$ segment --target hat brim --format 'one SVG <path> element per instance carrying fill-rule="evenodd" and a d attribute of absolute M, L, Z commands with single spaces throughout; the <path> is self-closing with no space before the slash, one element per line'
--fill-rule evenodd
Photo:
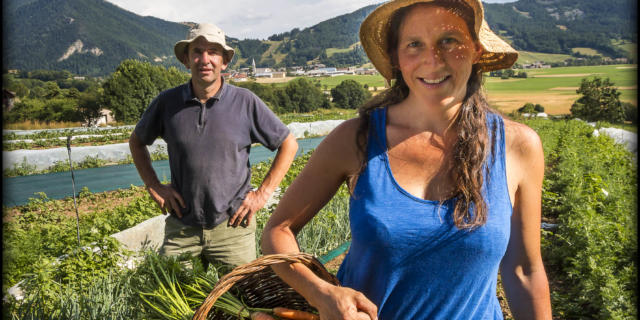
<path fill-rule="evenodd" d="M 224 53 L 225 63 L 230 63 L 236 51 L 231 47 L 225 44 L 222 44 L 217 41 L 210 39 L 203 35 L 202 35 L 190 40 L 182 40 L 177 42 L 174 46 L 174 53 L 176 57 L 181 63 L 185 64 L 186 58 L 186 54 L 188 45 L 199 37 L 205 38 L 208 42 L 218 44 L 224 49 Z"/>
<path fill-rule="evenodd" d="M 388 81 L 394 78 L 391 60 L 386 51 L 388 34 L 390 27 L 392 14 L 399 9 L 418 3 L 426 3 L 433 2 L 433 0 L 394 0 L 381 5 L 369 14 L 361 24 L 359 33 L 361 44 L 367 55 L 374 66 Z M 474 31 L 478 36 L 479 42 L 483 49 L 483 53 L 476 64 L 480 66 L 481 70 L 485 72 L 512 67 L 518 57 L 518 52 L 507 43 L 490 30 L 485 20 L 482 5 L 479 0 L 468 0 L 464 1 L 474 10 Z"/>

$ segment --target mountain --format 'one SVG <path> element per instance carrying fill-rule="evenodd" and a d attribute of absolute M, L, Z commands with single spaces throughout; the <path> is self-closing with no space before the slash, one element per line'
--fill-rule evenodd
<path fill-rule="evenodd" d="M 561 53 L 572 54 L 572 48 L 580 47 L 595 49 L 601 53 L 611 57 L 618 57 L 625 56 L 625 52 L 618 47 L 613 40 L 625 40 L 637 43 L 637 31 L 635 27 L 637 16 L 636 10 L 637 4 L 635 0 L 579 0 L 520 0 L 514 3 L 494 4 L 485 4 L 486 19 L 492 29 L 511 42 L 516 49 L 521 50 L 550 53 Z"/>
<path fill-rule="evenodd" d="M 134 14 L 103 0 L 3 0 L 5 12 L 3 38 L 5 46 L 3 57 L 4 68 L 29 70 L 40 69 L 66 70 L 83 75 L 108 75 L 123 59 L 134 58 L 150 61 L 167 66 L 180 64 L 173 56 L 173 45 L 186 34 L 189 23 L 174 23 L 151 17 L 144 17 Z M 636 18 L 636 2 L 632 0 L 519 0 L 511 3 L 497 4 L 485 4 L 485 15 L 490 27 L 517 49 L 536 52 L 572 54 L 572 48 L 589 48 L 611 57 L 627 56 L 620 43 L 637 43 Z M 321 62 L 329 66 L 339 66 L 361 64 L 368 61 L 358 41 L 358 31 L 361 22 L 377 5 L 371 5 L 300 30 L 296 28 L 290 31 L 270 36 L 267 40 L 227 38 L 228 43 L 237 50 L 232 67 L 250 66 L 253 59 L 261 67 L 305 65 L 309 61 Z"/>
<path fill-rule="evenodd" d="M 516 49 L 536 52 L 573 54 L 573 48 L 589 48 L 612 58 L 628 56 L 628 52 L 623 49 L 622 43 L 637 43 L 636 18 L 636 0 L 520 0 L 515 2 L 499 4 L 484 4 L 486 19 L 492 29 L 513 45 Z M 262 50 L 255 51 L 253 57 L 258 65 L 304 65 L 306 61 L 315 60 L 331 66 L 352 65 L 369 61 L 358 43 L 358 32 L 361 21 L 378 5 L 371 5 L 302 30 L 297 29 L 269 37 L 270 45 L 262 42 Z"/>
<path fill-rule="evenodd" d="M 3 20 L 3 41 L 5 48 L 3 55 L 3 65 L 8 69 L 32 70 L 37 69 L 65 69 L 73 73 L 87 75 L 104 75 L 112 72 L 124 58 L 136 58 L 176 65 L 179 63 L 173 57 L 173 44 L 183 38 L 189 28 L 185 25 L 166 21 L 152 17 L 143 17 L 127 11 L 103 0 L 19 0 L 12 0 Z"/>

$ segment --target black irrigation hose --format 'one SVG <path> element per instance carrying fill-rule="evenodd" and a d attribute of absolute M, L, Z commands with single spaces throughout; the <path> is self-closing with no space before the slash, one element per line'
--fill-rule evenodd
<path fill-rule="evenodd" d="M 75 180 L 72 163 L 71 156 L 71 136 L 67 136 L 67 146 L 71 176 L 72 180 L 73 194 L 74 205 L 76 214 L 77 230 L 77 234 L 78 248 L 80 248 L 81 244 L 80 245 L 79 223 L 79 216 L 76 198 L 75 193 L 76 195 L 75 186 Z"/>

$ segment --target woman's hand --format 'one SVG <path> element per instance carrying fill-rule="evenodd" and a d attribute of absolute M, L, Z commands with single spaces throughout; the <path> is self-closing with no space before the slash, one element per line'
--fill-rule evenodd
<path fill-rule="evenodd" d="M 261 245 L 263 254 L 288 253 L 301 252 L 295 236 L 329 201 L 347 178 L 358 172 L 361 164 L 356 142 L 356 134 L 359 124 L 357 118 L 346 121 L 332 131 L 314 151 L 304 168 L 287 189 L 263 230 Z M 302 263 L 279 263 L 271 266 L 278 276 L 306 299 L 309 303 L 320 311 L 320 318 L 324 320 L 349 319 L 365 320 L 376 319 L 377 307 L 361 293 L 349 288 L 335 286 L 322 279 Z"/>
<path fill-rule="evenodd" d="M 377 319 L 377 307 L 362 293 L 347 287 L 341 287 L 328 284 L 322 289 L 322 293 L 311 303 L 318 309 L 320 315 L 320 319 L 325 320 L 333 320 L 337 319 L 352 320 L 370 320 Z"/>

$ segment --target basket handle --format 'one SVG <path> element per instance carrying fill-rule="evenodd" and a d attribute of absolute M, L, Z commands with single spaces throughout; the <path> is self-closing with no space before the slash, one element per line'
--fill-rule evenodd
<path fill-rule="evenodd" d="M 221 278 L 206 298 L 202 304 L 196 311 L 192 320 L 205 320 L 210 310 L 219 297 L 231 288 L 237 282 L 245 277 L 246 275 L 261 271 L 275 264 L 284 263 L 302 263 L 323 279 L 335 285 L 339 285 L 339 281 L 334 275 L 327 271 L 323 264 L 316 258 L 312 255 L 300 252 L 301 253 L 281 254 L 275 254 L 265 255 L 247 264 L 236 267 L 232 271 Z"/>

